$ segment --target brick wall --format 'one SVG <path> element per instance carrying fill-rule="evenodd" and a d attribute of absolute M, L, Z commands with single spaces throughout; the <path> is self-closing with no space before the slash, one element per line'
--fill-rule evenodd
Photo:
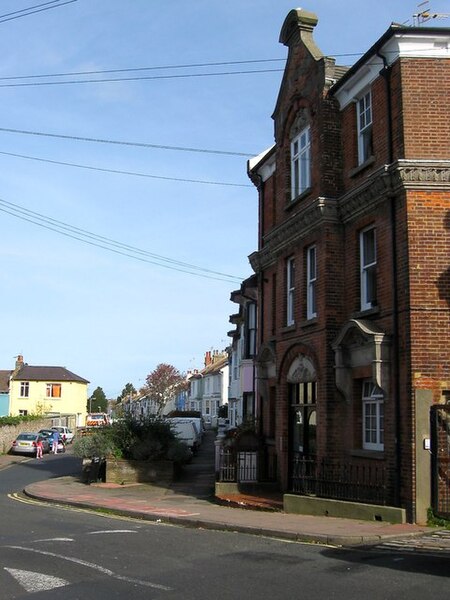
<path fill-rule="evenodd" d="M 39 429 L 51 428 L 53 424 L 52 419 L 40 419 L 32 422 L 24 423 L 17 425 L 8 425 L 0 426 L 0 453 L 7 453 L 11 447 L 12 443 L 18 434 L 22 432 L 33 432 L 41 430 Z"/>
<path fill-rule="evenodd" d="M 450 201 L 448 173 L 439 178 L 418 172 L 413 180 L 402 180 L 401 161 L 450 161 L 450 120 L 448 116 L 448 96 L 450 81 L 450 60 L 400 59 L 392 67 L 387 78 L 379 76 L 372 82 L 373 132 L 373 159 L 358 168 L 355 103 L 349 103 L 341 112 L 327 86 L 334 65 L 326 60 L 315 60 L 302 44 L 290 50 L 290 57 L 274 115 L 276 145 L 276 172 L 265 184 L 260 200 L 259 251 L 266 250 L 260 283 L 260 345 L 270 343 L 275 353 L 275 376 L 267 382 L 266 389 L 275 388 L 276 420 L 275 440 L 283 490 L 288 485 L 289 407 L 287 373 L 296 355 L 309 356 L 317 372 L 317 417 L 318 455 L 330 457 L 348 458 L 362 446 L 362 379 L 372 377 L 371 364 L 352 366 L 353 397 L 344 399 L 336 386 L 333 343 L 340 330 L 353 319 L 361 319 L 384 332 L 391 342 L 389 393 L 385 401 L 385 433 L 384 452 L 375 457 L 387 466 L 391 484 L 400 476 L 402 505 L 408 507 L 410 519 L 414 509 L 414 461 L 415 441 L 414 388 L 433 389 L 435 402 L 442 401 L 442 389 L 450 387 Z M 292 203 L 290 184 L 290 134 L 300 114 L 311 127 L 311 189 Z M 360 287 L 360 231 L 371 224 L 377 229 L 377 308 L 361 312 Z M 306 248 L 313 243 L 317 248 L 317 319 L 306 322 Z M 321 198 L 336 204 L 335 218 L 319 217 L 293 232 L 291 224 Z M 293 256 L 296 266 L 294 325 L 286 328 L 286 259 Z M 396 463 L 396 401 L 400 412 L 401 464 Z M 263 427 L 266 434 L 272 428 L 266 413 Z M 397 294 L 397 338 L 395 328 L 395 289 Z M 423 169 L 433 169 L 433 162 L 424 163 Z M 390 85 L 391 105 L 386 97 Z M 394 239 L 397 253 L 394 265 Z M 398 383 L 399 397 L 395 398 Z"/>
<path fill-rule="evenodd" d="M 439 159 L 449 159 L 450 151 L 450 133 L 449 102 L 448 93 L 450 86 L 450 60 L 422 59 L 410 59 L 401 59 L 401 72 L 403 120 L 404 124 L 405 158 L 410 159 L 418 158 Z"/>
<path fill-rule="evenodd" d="M 408 236 L 410 260 L 411 318 L 411 341 L 412 369 L 415 379 L 422 381 L 421 388 L 425 378 L 429 378 L 435 393 L 435 401 L 439 403 L 441 390 L 450 386 L 449 340 L 450 334 L 450 205 L 449 194 L 427 191 L 408 193 Z"/>

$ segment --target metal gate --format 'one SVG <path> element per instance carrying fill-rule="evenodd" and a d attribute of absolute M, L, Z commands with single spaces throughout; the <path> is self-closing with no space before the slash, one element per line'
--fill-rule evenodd
<path fill-rule="evenodd" d="M 450 519 L 450 404 L 444 405 L 435 405 L 431 407 L 430 417 L 431 421 L 430 424 L 432 463 L 432 508 L 435 515 L 443 518 Z"/>

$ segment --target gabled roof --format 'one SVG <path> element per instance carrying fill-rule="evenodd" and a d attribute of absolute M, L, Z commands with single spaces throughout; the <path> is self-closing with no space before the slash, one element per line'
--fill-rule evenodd
<path fill-rule="evenodd" d="M 89 383 L 89 381 L 71 372 L 64 367 L 54 366 L 34 366 L 25 364 L 24 366 L 20 368 L 18 372 L 12 376 L 12 380 L 23 381 L 46 381 L 69 382 Z"/>
<path fill-rule="evenodd" d="M 228 354 L 218 358 L 213 362 L 206 367 L 201 372 L 203 376 L 212 375 L 220 372 L 223 367 L 227 366 L 228 362 Z"/>
<path fill-rule="evenodd" d="M 0 393 L 5 393 L 9 392 L 9 380 L 12 373 L 12 370 L 0 370 Z"/>

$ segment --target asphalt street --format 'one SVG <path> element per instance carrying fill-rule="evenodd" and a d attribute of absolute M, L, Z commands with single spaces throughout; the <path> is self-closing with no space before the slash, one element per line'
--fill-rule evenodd
<path fill-rule="evenodd" d="M 79 460 L 67 454 L 47 457 L 42 461 L 31 460 L 0 471 L 0 598 L 7 600 L 17 598 L 83 600 L 110 598 L 154 598 L 194 600 L 239 598 L 278 599 L 290 598 L 332 599 L 415 600 L 448 598 L 449 554 L 405 552 L 402 548 L 384 546 L 369 548 L 344 549 L 295 543 L 236 533 L 209 531 L 115 517 L 83 510 L 41 504 L 14 494 L 31 482 L 78 472 Z"/>

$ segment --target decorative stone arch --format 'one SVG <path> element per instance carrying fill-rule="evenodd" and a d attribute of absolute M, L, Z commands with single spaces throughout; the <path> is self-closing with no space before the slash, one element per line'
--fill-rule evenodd
<path fill-rule="evenodd" d="M 295 358 L 288 371 L 286 379 L 287 383 L 304 383 L 309 382 L 316 381 L 317 377 L 316 371 L 312 362 L 311 359 L 303 355 L 300 355 Z"/>
<path fill-rule="evenodd" d="M 279 142 L 280 146 L 286 143 L 286 147 L 290 149 L 290 142 L 305 126 L 311 123 L 314 110 L 308 99 L 300 96 L 293 97 L 289 103 L 289 108 L 278 134 Z"/>
<path fill-rule="evenodd" d="M 389 394 L 390 356 L 390 337 L 372 322 L 364 320 L 352 319 L 344 325 L 332 346 L 335 353 L 335 379 L 337 388 L 344 396 L 347 402 L 352 401 L 353 381 L 355 371 L 364 372 L 371 376 L 374 382 L 384 393 L 386 398 Z"/>
<path fill-rule="evenodd" d="M 261 397 L 268 399 L 269 395 L 269 380 L 274 380 L 276 376 L 276 356 L 272 343 L 268 343 L 262 345 L 255 359 L 256 369 L 256 377 L 258 381 L 258 390 Z"/>
<path fill-rule="evenodd" d="M 298 383 L 305 382 L 315 381 L 319 378 L 317 366 L 318 362 L 316 359 L 315 354 L 310 347 L 302 344 L 295 344 L 288 349 L 281 362 L 279 372 L 278 382 Z"/>
<path fill-rule="evenodd" d="M 268 343 L 262 345 L 256 357 L 255 361 L 257 365 L 260 376 L 267 378 L 271 377 L 275 377 L 276 365 L 276 358 L 275 351 L 272 344 Z"/>

